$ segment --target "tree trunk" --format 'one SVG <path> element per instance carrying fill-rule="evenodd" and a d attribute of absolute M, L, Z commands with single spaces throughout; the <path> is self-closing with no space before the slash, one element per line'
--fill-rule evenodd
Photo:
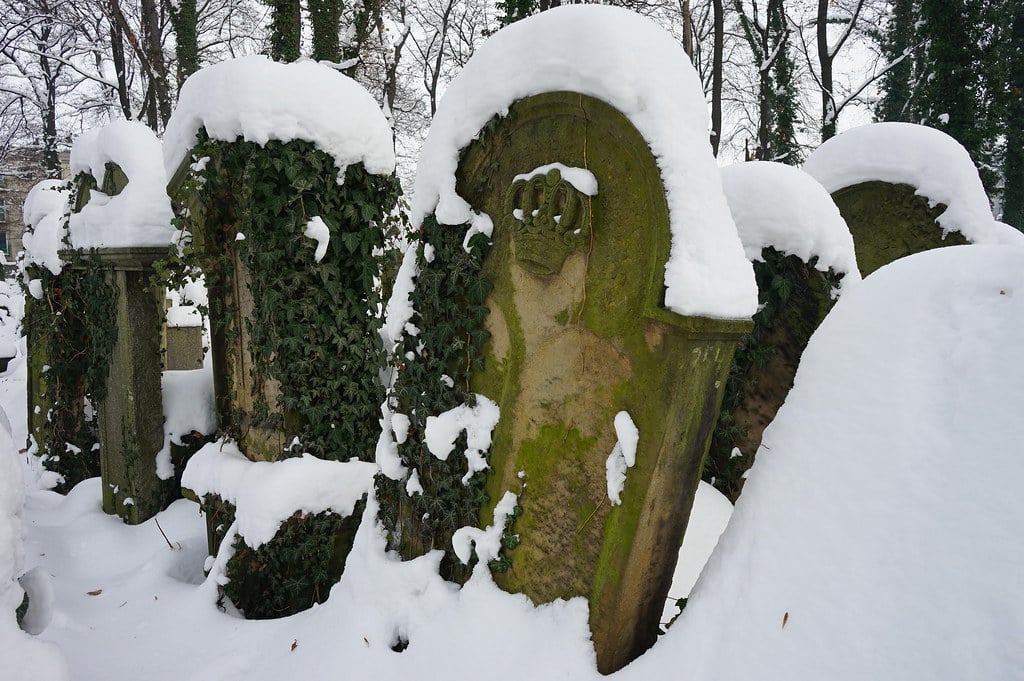
<path fill-rule="evenodd" d="M 714 155 L 718 155 L 721 140 L 722 126 L 723 57 L 724 45 L 724 8 L 722 0 L 713 0 L 713 30 L 714 34 L 713 43 L 712 78 L 711 101 L 711 144 Z"/>
<path fill-rule="evenodd" d="M 342 0 L 308 0 L 308 11 L 312 28 L 312 35 L 313 59 L 334 62 L 341 62 L 341 57 L 339 42 L 340 20 L 343 8 Z"/>
<path fill-rule="evenodd" d="M 187 78 L 199 69 L 198 56 L 197 23 L 197 0 L 179 0 L 175 9 L 172 5 L 171 19 L 176 38 L 177 68 L 176 79 L 179 90 Z"/>
<path fill-rule="evenodd" d="M 151 126 L 155 130 L 161 130 L 170 117 L 171 107 L 166 65 L 161 40 L 160 22 L 156 0 L 140 0 L 141 15 L 143 34 L 144 50 L 150 69 L 152 90 L 158 115 L 159 127 Z"/>
<path fill-rule="evenodd" d="M 818 57 L 819 61 L 822 109 L 821 140 L 823 142 L 835 136 L 837 130 L 836 109 L 834 95 L 833 56 L 829 53 L 828 36 L 828 14 L 829 0 L 819 0 L 817 10 L 817 21 L 816 32 Z"/>

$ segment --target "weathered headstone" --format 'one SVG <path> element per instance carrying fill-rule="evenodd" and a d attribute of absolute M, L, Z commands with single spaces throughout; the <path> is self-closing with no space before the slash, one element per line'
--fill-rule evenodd
<path fill-rule="evenodd" d="M 928 198 L 917 193 L 911 185 L 872 181 L 857 184 L 837 190 L 832 195 L 849 227 L 856 246 L 858 266 L 864 276 L 897 259 L 929 249 L 970 243 L 960 232 L 945 233 L 936 220 L 947 208 L 942 203 L 930 207 Z"/>
<path fill-rule="evenodd" d="M 745 252 L 752 263 L 758 290 L 759 307 L 752 332 L 743 338 L 736 353 L 703 477 L 735 502 L 760 445 L 764 428 L 772 421 L 792 387 L 799 360 L 811 336 L 843 291 L 860 281 L 854 244 L 846 223 L 825 188 L 801 169 L 775 162 L 743 162 L 721 169 L 723 188 Z"/>
<path fill-rule="evenodd" d="M 164 445 L 160 339 L 162 290 L 156 292 L 151 284 L 154 262 L 167 256 L 166 248 L 107 248 L 96 251 L 92 266 L 101 268 L 108 284 L 117 292 L 114 318 L 116 337 L 110 357 L 104 398 L 98 402 L 103 508 L 107 513 L 116 514 L 129 524 L 137 524 L 155 515 L 177 496 L 173 483 L 162 480 L 157 476 L 157 454 Z"/>
<path fill-rule="evenodd" d="M 570 92 L 554 92 L 522 99 L 463 153 L 456 190 L 476 209 L 495 218 L 493 245 L 481 271 L 495 287 L 489 298 L 484 368 L 472 374 L 471 389 L 497 402 L 502 415 L 493 433 L 487 493 L 494 501 L 510 490 L 519 494 L 517 516 L 506 532 L 519 538 L 497 563 L 496 583 L 508 590 L 523 592 L 538 604 L 575 596 L 587 597 L 599 669 L 606 674 L 621 667 L 652 645 L 718 410 L 736 342 L 750 322 L 681 316 L 662 307 L 664 271 L 670 244 L 669 213 L 658 165 L 644 138 L 621 113 L 598 99 Z M 596 178 L 596 194 L 573 176 Z M 481 521 L 491 523 L 490 508 Z"/>

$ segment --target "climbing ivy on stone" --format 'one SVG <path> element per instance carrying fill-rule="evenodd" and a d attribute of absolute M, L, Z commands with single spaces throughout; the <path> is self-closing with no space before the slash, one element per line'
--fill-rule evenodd
<path fill-rule="evenodd" d="M 384 398 L 379 372 L 385 361 L 378 333 L 380 298 L 374 279 L 379 276 L 379 257 L 400 191 L 396 178 L 368 174 L 360 163 L 348 166 L 341 184 L 332 158 L 306 141 L 270 142 L 262 148 L 254 143 L 213 141 L 203 136 L 193 155 L 210 159 L 177 193 L 198 192 L 202 206 L 180 219 L 180 225 L 192 231 L 194 243 L 176 265 L 183 277 L 201 268 L 210 289 L 210 314 L 217 331 L 230 343 L 239 335 L 235 311 L 222 308 L 225 296 L 217 294 L 235 286 L 231 257 L 234 251 L 248 269 L 254 306 L 253 318 L 242 321 L 249 327 L 253 385 L 268 377 L 280 382 L 279 413 L 271 413 L 260 390 L 252 396 L 259 412 L 252 420 L 276 422 L 301 440 L 303 450 L 325 459 L 372 459 L 379 431 L 379 407 Z M 319 263 L 314 261 L 316 241 L 303 236 L 308 220 L 319 215 L 332 229 L 326 254 Z M 222 423 L 233 437 L 241 415 L 222 412 Z"/>
<path fill-rule="evenodd" d="M 64 266 L 60 274 L 55 275 L 47 268 L 34 264 L 27 265 L 22 285 L 28 301 L 22 325 L 31 343 L 31 371 L 39 373 L 44 391 L 39 407 L 47 405 L 47 413 L 31 414 L 29 420 L 42 425 L 33 434 L 40 438 L 38 453 L 45 468 L 62 477 L 55 490 L 64 494 L 81 481 L 100 474 L 99 444 L 96 405 L 106 397 L 106 378 L 117 335 L 115 319 L 117 290 L 106 278 L 104 269 L 89 252 L 71 249 L 67 249 L 62 255 Z M 40 281 L 43 297 L 37 300 L 29 294 L 27 282 L 34 279 Z M 30 395 L 30 406 L 37 396 Z M 78 205 L 73 195 L 71 205 Z"/>
<path fill-rule="evenodd" d="M 378 419 L 385 392 L 380 377 L 385 362 L 379 330 L 381 255 L 385 242 L 400 220 L 395 209 L 401 190 L 395 177 L 368 174 L 361 164 L 348 165 L 340 181 L 333 158 L 306 141 L 256 143 L 213 141 L 202 130 L 192 155 L 199 160 L 172 193 L 179 206 L 178 226 L 193 237 L 168 262 L 161 274 L 178 283 L 201 272 L 207 283 L 217 369 L 215 380 L 222 433 L 239 440 L 243 423 L 270 424 L 302 442 L 280 456 L 309 452 L 321 458 L 373 460 L 380 429 Z M 224 593 L 250 618 L 285 616 L 323 601 L 341 573 L 362 509 L 347 519 L 332 513 L 292 516 L 271 541 L 255 550 L 236 537 Z M 253 392 L 249 397 L 255 413 L 242 414 L 237 395 L 232 395 L 225 349 L 239 340 L 242 323 L 246 325 Z M 253 308 L 251 317 L 241 320 L 234 306 L 244 282 L 236 280 L 235 257 L 248 272 Z M 320 217 L 331 231 L 324 256 L 317 262 L 315 252 L 318 242 L 303 235 L 312 217 Z M 277 409 L 271 409 L 263 389 L 268 378 L 278 382 Z M 220 516 L 234 512 L 222 503 L 209 507 Z"/>
<path fill-rule="evenodd" d="M 756 446 L 746 446 L 747 451 L 735 452 L 748 436 L 748 418 L 743 414 L 755 400 L 760 408 L 777 410 L 782 401 L 776 404 L 772 395 L 785 395 L 792 386 L 793 372 L 810 337 L 834 303 L 832 295 L 842 277 L 831 270 L 823 273 L 814 268 L 816 257 L 806 263 L 798 257 L 768 247 L 762 250 L 762 261 L 754 261 L 753 267 L 759 292 L 759 311 L 753 316 L 754 328 L 741 341 L 737 348 L 726 386 L 721 411 L 701 476 L 734 502 L 742 490 L 745 474 L 753 462 Z M 769 381 L 778 385 L 764 386 L 761 381 Z"/>
<path fill-rule="evenodd" d="M 483 367 L 483 347 L 490 335 L 484 327 L 488 309 L 484 303 L 493 286 L 479 271 L 490 246 L 487 237 L 478 233 L 468 242 L 469 250 L 462 248 L 466 228 L 439 225 L 433 216 L 424 220 L 416 247 L 420 269 L 411 299 L 415 312 L 411 322 L 419 331 L 405 336 L 394 356 L 395 383 L 391 398 L 394 412 L 409 416 L 408 438 L 397 448 L 403 465 L 416 473 L 424 491 L 408 493 L 405 481 L 394 481 L 378 475 L 377 491 L 381 519 L 389 534 L 390 545 L 408 559 L 436 548 L 446 552 L 441 564 L 441 575 L 461 582 L 470 574 L 452 553 L 451 536 L 459 527 L 478 525 L 480 510 L 487 500 L 484 488 L 485 473 L 479 471 L 464 484 L 462 480 L 467 471 L 466 459 L 458 454 L 466 449 L 466 433 L 459 435 L 452 453 L 445 462 L 432 455 L 425 442 L 426 419 L 464 404 L 474 405 L 474 395 L 469 387 L 470 375 Z M 432 250 L 432 258 L 425 257 L 426 249 Z"/>

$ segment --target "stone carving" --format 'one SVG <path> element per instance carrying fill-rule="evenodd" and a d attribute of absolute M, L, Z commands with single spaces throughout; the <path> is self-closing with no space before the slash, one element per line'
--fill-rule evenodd
<path fill-rule="evenodd" d="M 546 173 L 525 177 L 519 176 L 511 185 L 506 195 L 505 212 L 513 236 L 517 263 L 529 272 L 539 275 L 549 275 L 559 273 L 569 253 L 585 251 L 590 238 L 589 202 L 584 194 L 562 177 L 559 169 L 553 168 Z"/>

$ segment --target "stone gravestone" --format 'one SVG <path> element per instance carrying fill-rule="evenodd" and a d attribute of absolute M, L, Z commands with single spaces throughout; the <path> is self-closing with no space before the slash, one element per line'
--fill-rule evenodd
<path fill-rule="evenodd" d="M 103 501 L 104 511 L 121 517 L 128 524 L 138 524 L 155 515 L 179 494 L 172 481 L 161 480 L 157 473 L 157 454 L 164 446 L 161 374 L 162 289 L 154 288 L 151 282 L 155 262 L 167 257 L 167 247 L 111 247 L 95 249 L 85 259 L 68 252 L 73 268 L 102 278 L 113 295 L 114 309 L 109 311 L 114 328 L 114 339 L 109 358 L 104 390 L 97 404 Z M 91 190 L 99 187 L 107 197 L 116 197 L 131 181 L 117 164 L 108 161 L 101 183 L 87 173 L 79 174 L 75 212 L 79 213 L 89 201 Z"/>
<path fill-rule="evenodd" d="M 864 276 L 897 259 L 929 249 L 970 243 L 960 232 L 945 233 L 936 220 L 947 208 L 943 203 L 930 207 L 928 198 L 917 193 L 915 188 L 906 184 L 897 184 L 879 181 L 869 181 L 842 188 L 832 193 L 832 197 L 847 223 L 855 242 L 858 266 Z"/>
<path fill-rule="evenodd" d="M 508 489 L 519 494 L 508 536 L 517 535 L 496 564 L 496 581 L 503 589 L 525 593 L 537 604 L 578 596 L 587 597 L 599 669 L 606 674 L 624 666 L 653 643 L 727 377 L 736 342 L 750 322 L 680 316 L 663 308 L 664 267 L 670 246 L 669 214 L 658 165 L 643 137 L 619 111 L 597 99 L 571 92 L 552 92 L 520 100 L 463 153 L 455 188 L 475 209 L 494 217 L 493 244 L 481 271 L 492 283 L 483 369 L 471 375 L 472 390 L 497 402 L 502 415 L 493 433 L 487 494 L 495 501 Z M 491 510 L 484 510 L 483 524 L 491 524 Z"/>

